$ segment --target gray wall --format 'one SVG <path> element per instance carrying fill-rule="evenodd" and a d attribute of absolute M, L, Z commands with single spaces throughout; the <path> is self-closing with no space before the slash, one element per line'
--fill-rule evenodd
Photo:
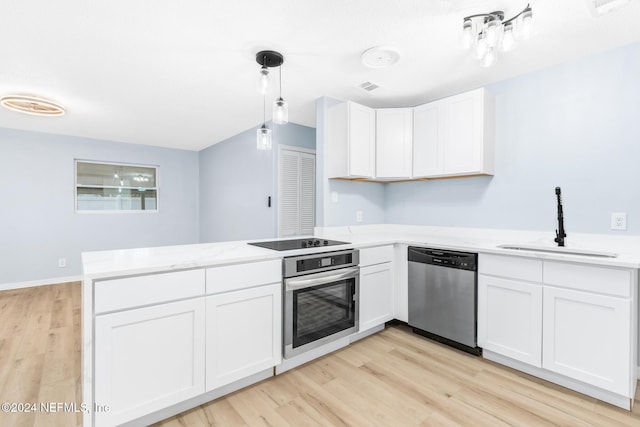
<path fill-rule="evenodd" d="M 269 125 L 273 130 L 273 149 L 269 151 L 256 150 L 256 128 L 251 129 L 201 151 L 199 160 L 200 178 L 200 242 L 206 242 L 253 239 L 277 237 L 277 191 L 278 145 L 282 144 L 310 149 L 315 149 L 315 129 L 290 123 L 285 125 Z M 272 195 L 272 208 L 267 207 L 267 197 Z"/>
<path fill-rule="evenodd" d="M 194 243 L 198 243 L 198 152 L 187 151 L 14 130 L 0 128 L 0 285 L 61 277 L 81 275 L 80 255 L 82 251 Z M 83 159 L 114 162 L 152 164 L 159 166 L 159 213 L 76 214 L 74 203 L 74 159 Z M 58 258 L 67 258 L 67 268 L 57 268 Z"/>

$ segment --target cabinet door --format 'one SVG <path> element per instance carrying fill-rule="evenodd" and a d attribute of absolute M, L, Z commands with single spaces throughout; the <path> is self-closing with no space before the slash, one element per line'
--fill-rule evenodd
<path fill-rule="evenodd" d="M 348 156 L 349 176 L 356 177 L 373 178 L 375 170 L 375 110 L 352 102 L 348 103 L 349 111 L 348 128 L 349 136 L 348 140 L 349 148 Z"/>
<path fill-rule="evenodd" d="M 186 300 L 95 317 L 95 369 L 94 374 L 95 404 L 109 406 L 111 411 L 95 413 L 95 426 L 107 426 L 118 425 L 195 396 L 204 393 L 204 341 L 205 307 L 204 298 Z"/>
<path fill-rule="evenodd" d="M 542 285 L 533 284 L 483 275 L 479 275 L 478 284 L 478 343 L 480 347 L 538 367 L 541 367 L 542 325 Z"/>
<path fill-rule="evenodd" d="M 483 90 L 481 89 L 448 98 L 444 100 L 446 107 L 446 139 L 444 157 L 444 172 L 449 175 L 478 173 L 482 173 L 483 131 Z"/>
<path fill-rule="evenodd" d="M 206 298 L 206 391 L 212 390 L 277 365 L 281 362 L 282 346 L 282 294 L 281 289 L 280 283 L 210 296 Z"/>
<path fill-rule="evenodd" d="M 372 327 L 377 326 L 394 318 L 394 298 L 393 275 L 392 263 L 384 263 L 376 265 L 361 268 L 360 273 L 360 282 L 359 289 L 360 293 L 359 302 L 359 330 L 364 331 Z"/>
<path fill-rule="evenodd" d="M 436 101 L 416 107 L 414 108 L 413 127 L 413 177 L 418 178 L 424 177 L 439 176 L 444 173 L 444 139 L 445 141 L 444 103 L 440 101 Z"/>
<path fill-rule="evenodd" d="M 612 297 L 571 290 L 545 286 L 544 291 L 544 321 L 543 364 L 544 368 L 610 391 L 629 397 L 633 396 L 630 384 L 631 373 L 631 304 L 629 299 Z"/>
<path fill-rule="evenodd" d="M 412 142 L 413 138 L 412 121 L 412 108 L 388 108 L 376 110 L 376 178 L 410 178 L 412 174 Z"/>

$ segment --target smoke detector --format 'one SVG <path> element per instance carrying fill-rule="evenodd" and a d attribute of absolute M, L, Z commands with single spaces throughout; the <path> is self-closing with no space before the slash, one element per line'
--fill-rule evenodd
<path fill-rule="evenodd" d="M 49 100 L 40 97 L 25 95 L 7 95 L 0 98 L 0 104 L 10 110 L 32 115 L 45 116 L 60 116 L 65 114 L 65 108 L 61 105 Z"/>
<path fill-rule="evenodd" d="M 396 64 L 400 58 L 399 52 L 393 48 L 385 46 L 379 46 L 368 49 L 362 53 L 361 58 L 364 65 L 370 68 L 383 68 Z"/>

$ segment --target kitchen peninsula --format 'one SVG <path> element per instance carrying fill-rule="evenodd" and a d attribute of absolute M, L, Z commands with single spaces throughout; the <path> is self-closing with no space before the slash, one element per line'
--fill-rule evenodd
<path fill-rule="evenodd" d="M 83 401 L 111 409 L 85 416 L 85 427 L 108 425 L 145 425 L 172 415 L 273 375 L 282 360 L 282 256 L 327 252 L 327 248 L 311 248 L 280 252 L 249 245 L 243 241 L 84 253 L 83 316 Z M 373 331 L 392 318 L 407 322 L 407 248 L 410 244 L 479 253 L 478 339 L 485 357 L 627 409 L 635 391 L 637 376 L 638 296 L 639 238 L 602 235 L 573 234 L 560 251 L 553 247 L 551 234 L 544 232 L 388 225 L 316 229 L 316 236 L 349 242 L 330 249 L 358 248 L 361 252 L 361 269 L 367 268 L 367 251 L 388 247 L 391 259 L 380 260 L 392 264 L 390 313 L 365 327 Z M 515 319 L 512 311 L 501 311 L 499 307 L 513 307 L 518 310 Z"/>

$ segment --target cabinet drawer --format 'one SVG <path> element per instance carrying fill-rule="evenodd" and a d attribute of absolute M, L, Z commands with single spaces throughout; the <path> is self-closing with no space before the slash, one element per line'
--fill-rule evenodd
<path fill-rule="evenodd" d="M 127 278 L 97 281 L 94 290 L 95 313 L 117 310 L 203 295 L 205 290 L 205 273 L 203 269 L 193 270 L 147 275 Z"/>
<path fill-rule="evenodd" d="M 573 289 L 589 292 L 593 292 L 616 296 L 629 298 L 631 296 L 632 270 L 619 269 L 591 266 L 549 261 L 544 261 L 544 284 Z"/>
<path fill-rule="evenodd" d="M 393 261 L 393 245 L 388 245 L 386 246 L 381 246 L 377 247 L 360 249 L 359 254 L 359 264 L 361 267 Z"/>
<path fill-rule="evenodd" d="M 479 254 L 478 269 L 480 274 L 499 276 L 515 279 L 534 282 L 542 282 L 542 261 L 519 257 L 504 256 L 487 254 Z"/>
<path fill-rule="evenodd" d="M 211 294 L 229 291 L 233 291 L 271 283 L 278 283 L 282 281 L 282 260 L 273 260 L 208 268 L 206 271 L 206 293 Z"/>

